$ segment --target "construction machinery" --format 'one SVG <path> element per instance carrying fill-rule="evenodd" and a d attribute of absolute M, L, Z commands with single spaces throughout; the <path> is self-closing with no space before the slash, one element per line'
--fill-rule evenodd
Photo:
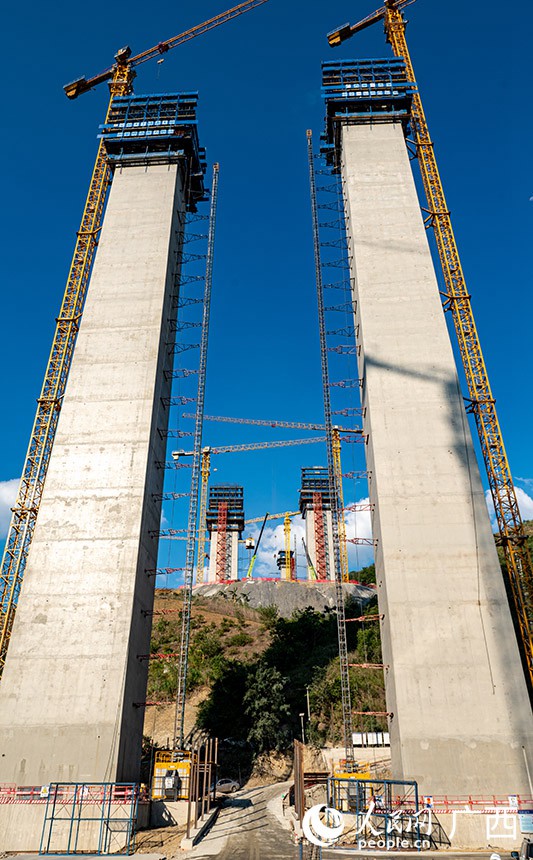
<path fill-rule="evenodd" d="M 291 537 L 291 518 L 302 515 L 299 510 L 295 512 L 288 512 L 276 514 L 267 514 L 267 520 L 284 519 L 284 542 L 285 544 L 283 562 L 283 566 L 285 573 L 285 579 L 288 581 L 294 579 L 294 572 L 291 557 L 290 543 Z M 261 521 L 262 518 L 254 518 L 245 521 L 247 525 Z"/>
<path fill-rule="evenodd" d="M 533 567 L 498 418 L 472 310 L 470 295 L 468 291 L 434 150 L 405 35 L 407 23 L 402 10 L 416 0 L 386 0 L 384 5 L 358 23 L 344 25 L 328 35 L 329 45 L 336 46 L 378 21 L 384 21 L 385 35 L 396 57 L 402 58 L 405 64 L 407 77 L 413 88 L 410 124 L 426 199 L 425 224 L 433 229 L 444 281 L 443 306 L 452 316 L 468 390 L 467 408 L 474 416 L 498 525 L 499 536 L 498 541 L 505 554 L 507 578 L 522 657 L 530 692 L 533 697 Z"/>
<path fill-rule="evenodd" d="M 344 513 L 345 509 L 343 487 L 343 477 L 341 459 L 341 441 L 339 427 L 332 427 L 332 451 L 333 461 L 339 495 L 340 515 L 338 521 L 340 548 L 341 577 L 343 582 L 349 582 L 349 571 L 347 547 L 346 527 Z"/>
<path fill-rule="evenodd" d="M 26 563 L 36 523 L 60 412 L 80 323 L 112 175 L 102 139 L 98 149 L 61 307 L 57 320 L 50 354 L 34 421 L 18 494 L 14 507 L 0 572 L 0 676 L 4 666 Z M 105 123 L 109 121 L 115 97 L 131 95 L 137 66 L 203 34 L 214 28 L 263 4 L 269 0 L 249 0 L 133 57 L 130 47 L 121 48 L 115 56 L 115 63 L 105 71 L 87 80 L 83 76 L 65 87 L 67 98 L 73 99 L 104 82 L 109 82 L 110 97 Z"/>
<path fill-rule="evenodd" d="M 288 581 L 292 580 L 293 576 L 291 561 L 291 519 L 288 514 L 284 519 L 285 554 L 285 579 Z"/>
<path fill-rule="evenodd" d="M 294 512 L 286 512 L 275 514 L 267 514 L 267 520 L 284 519 L 284 540 L 285 546 L 284 553 L 285 553 L 283 566 L 285 571 L 285 579 L 290 580 L 293 578 L 293 574 L 290 560 L 291 556 L 290 544 L 291 534 L 291 520 L 293 517 L 302 515 L 299 511 Z M 262 521 L 262 517 L 245 520 L 245 524 L 248 525 Z M 287 558 L 289 559 L 287 563 Z"/>
<path fill-rule="evenodd" d="M 286 512 L 275 514 L 268 514 L 268 520 L 283 519 L 289 518 L 290 519 L 296 516 L 300 516 L 300 510 L 295 512 Z M 245 520 L 245 525 L 253 524 L 258 522 L 262 522 L 263 517 L 259 517 L 255 518 Z"/>
<path fill-rule="evenodd" d="M 223 416 L 217 416 L 205 415 L 204 420 L 217 422 L 269 426 L 273 428 L 315 430 L 325 430 L 325 424 L 297 422 L 275 419 L 254 419 Z M 340 495 L 339 499 L 341 510 L 344 509 L 344 502 L 341 459 L 341 433 L 355 434 L 364 439 L 364 435 L 361 428 L 352 429 L 333 425 L 332 430 L 333 462 L 336 472 Z M 349 582 L 348 558 L 346 534 L 346 529 L 344 517 L 339 517 L 339 536 L 341 552 L 341 573 L 343 582 Z M 194 413 L 184 413 L 183 418 L 194 418 Z"/>
<path fill-rule="evenodd" d="M 203 420 L 216 422 L 266 426 L 273 428 L 313 430 L 314 431 L 325 431 L 325 425 L 321 423 L 314 423 L 298 422 L 274 419 L 256 419 L 205 415 Z M 364 431 L 360 428 L 335 427 L 339 432 L 354 434 L 362 436 Z M 184 413 L 183 418 L 193 418 L 195 413 Z"/>
<path fill-rule="evenodd" d="M 265 442 L 236 445 L 211 447 L 203 447 L 202 452 L 199 525 L 198 542 L 198 550 L 196 572 L 196 583 L 203 583 L 204 573 L 206 531 L 205 527 L 207 506 L 208 483 L 210 475 L 211 461 L 211 454 L 231 453 L 307 444 L 312 444 L 324 441 L 324 437 L 311 437 L 307 439 Z M 173 461 L 177 462 L 180 458 L 192 456 L 192 452 L 181 450 L 172 452 Z M 247 521 L 247 524 L 253 522 L 260 522 L 262 518 L 255 520 Z M 277 518 L 277 515 L 269 515 L 269 519 Z"/>
<path fill-rule="evenodd" d="M 211 450 L 208 446 L 202 449 L 201 481 L 199 519 L 197 560 L 196 571 L 196 583 L 203 582 L 205 557 L 206 527 L 205 528 L 207 508 L 207 492 L 210 474 L 211 458 Z"/>
<path fill-rule="evenodd" d="M 315 568 L 313 564 L 306 544 L 304 538 L 302 538 L 302 542 L 307 562 L 309 574 L 309 578 L 314 581 L 318 579 Z"/>
<path fill-rule="evenodd" d="M 325 318 L 324 287 L 322 276 L 322 268 L 315 172 L 312 133 L 309 129 L 307 135 L 307 143 L 315 267 L 315 277 L 318 309 L 323 397 L 326 434 L 326 443 L 332 524 L 333 554 L 332 564 L 335 586 L 335 601 L 337 620 L 344 744 L 348 769 L 354 771 L 356 767 L 354 755 L 352 721 L 352 711 L 344 601 L 339 524 L 340 519 L 344 519 L 344 512 L 341 506 L 340 486 L 342 482 L 342 474 L 336 465 L 331 400 L 331 391 Z"/>
<path fill-rule="evenodd" d="M 250 562 L 246 576 L 247 578 L 251 578 L 253 574 L 253 570 L 261 541 L 265 527 L 267 521 L 270 515 L 267 513 L 264 518 L 257 542 L 253 553 Z"/>

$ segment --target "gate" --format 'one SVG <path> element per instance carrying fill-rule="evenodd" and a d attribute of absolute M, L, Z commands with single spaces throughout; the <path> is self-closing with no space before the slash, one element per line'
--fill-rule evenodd
<path fill-rule="evenodd" d="M 138 787 L 135 783 L 51 783 L 46 789 L 48 794 L 39 854 L 60 854 L 93 853 L 101 855 L 116 854 L 131 854 L 134 850 L 134 827 L 137 813 Z"/>

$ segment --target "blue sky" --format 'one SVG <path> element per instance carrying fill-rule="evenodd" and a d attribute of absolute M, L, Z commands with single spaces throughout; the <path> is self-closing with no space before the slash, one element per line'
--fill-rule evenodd
<path fill-rule="evenodd" d="M 199 132 L 210 160 L 222 163 L 206 408 L 210 414 L 321 421 L 322 401 L 307 171 L 305 130 L 310 126 L 318 140 L 323 116 L 320 89 L 320 60 L 390 55 L 379 24 L 332 52 L 324 34 L 345 21 L 356 21 L 374 9 L 377 0 L 340 0 L 334 3 L 271 0 L 263 6 L 168 54 L 163 64 L 148 63 L 139 68 L 135 92 L 199 90 Z M 96 136 L 108 100 L 105 86 L 70 103 L 61 86 L 82 74 L 92 75 L 111 64 L 117 48 L 128 43 L 136 53 L 224 10 L 224 0 L 200 0 L 196 4 L 154 3 L 149 6 L 133 0 L 117 14 L 73 8 L 71 4 L 10 4 L 4 14 L 2 142 L 3 150 L 2 252 L 0 259 L 3 310 L 0 360 L 4 376 L 4 410 L 0 430 L 0 528 L 13 485 L 4 484 L 20 475 L 32 421 L 96 148 Z M 444 5 L 421 0 L 408 9 L 408 38 L 447 193 L 513 473 L 524 492 L 533 495 L 533 454 L 529 443 L 533 401 L 529 395 L 532 301 L 530 260 L 533 181 L 531 174 L 530 37 L 533 14 L 529 3 L 519 0 L 508 16 L 494 0 L 483 6 L 450 0 Z M 244 483 L 247 516 L 296 508 L 301 466 L 325 462 L 323 449 L 312 446 L 218 457 L 216 481 Z M 299 432 L 233 425 L 206 424 L 206 442 L 217 445 L 297 436 Z M 357 467 L 358 454 L 346 451 L 345 469 Z M 350 502 L 359 491 L 347 486 Z M 362 552 L 352 563 L 368 560 Z M 526 498 L 525 515 L 533 515 Z"/>

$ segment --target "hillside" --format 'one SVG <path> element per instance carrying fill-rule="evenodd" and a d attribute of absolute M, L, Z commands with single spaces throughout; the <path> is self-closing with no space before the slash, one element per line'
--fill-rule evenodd
<path fill-rule="evenodd" d="M 341 741 L 342 732 L 336 615 L 326 603 L 321 613 L 309 607 L 297 610 L 284 619 L 274 605 L 250 608 L 236 589 L 229 588 L 224 596 L 217 594 L 208 597 L 197 591 L 193 600 L 188 685 L 187 731 L 195 722 L 226 741 L 226 756 L 231 749 L 242 775 L 251 772 L 252 759 L 265 752 L 286 752 L 301 733 L 300 713 L 307 713 L 307 689 L 312 720 L 306 725 L 306 738 L 317 746 Z M 165 704 L 146 709 L 145 735 L 161 747 L 172 737 L 178 661 L 159 657 L 150 662 L 148 700 Z M 155 654 L 175 653 L 179 647 L 181 594 L 170 590 L 158 590 L 156 600 L 151 652 Z M 352 692 L 358 710 L 385 711 L 382 673 L 378 670 L 351 669 Z M 351 663 L 381 662 L 378 624 L 354 622 L 347 625 Z M 347 618 L 357 618 L 361 613 L 360 590 L 356 588 L 347 602 Z M 356 730 L 385 728 L 376 717 L 361 718 Z M 366 611 L 372 612 L 372 591 L 367 588 Z"/>
<path fill-rule="evenodd" d="M 307 692 L 309 696 L 311 719 L 305 723 L 306 739 L 317 747 L 341 741 L 342 723 L 337 634 L 332 585 L 322 583 L 318 585 L 251 581 L 222 586 L 203 585 L 196 588 L 193 600 L 185 730 L 189 731 L 195 724 L 206 728 L 223 740 L 222 752 L 243 775 L 251 771 L 252 760 L 266 752 L 285 752 L 301 733 L 300 713 L 307 714 Z M 158 746 L 166 746 L 173 737 L 177 670 L 177 659 L 160 655 L 173 654 L 179 649 L 182 594 L 172 590 L 157 590 L 151 648 L 154 657 L 150 662 L 148 700 L 161 703 L 146 710 L 145 735 Z M 359 711 L 386 711 L 382 670 L 350 669 L 352 699 Z M 350 572 L 350 585 L 345 586 L 347 619 L 377 612 L 375 601 L 374 568 L 372 564 L 360 572 Z M 350 663 L 382 663 L 377 622 L 347 624 Z M 357 731 L 387 729 L 381 718 L 361 716 L 353 728 Z M 529 545 L 533 554 L 533 520 L 524 523 Z"/>
<path fill-rule="evenodd" d="M 261 609 L 273 606 L 277 607 L 280 617 L 289 618 L 296 611 L 310 608 L 322 612 L 335 609 L 335 583 L 327 581 L 315 582 L 301 581 L 297 583 L 276 579 L 265 580 L 257 579 L 246 579 L 227 585 L 216 583 L 196 586 L 194 590 L 195 597 L 220 597 L 254 609 Z M 363 606 L 375 597 L 375 586 L 369 586 L 355 579 L 351 582 L 342 585 L 346 600 L 354 601 Z"/>

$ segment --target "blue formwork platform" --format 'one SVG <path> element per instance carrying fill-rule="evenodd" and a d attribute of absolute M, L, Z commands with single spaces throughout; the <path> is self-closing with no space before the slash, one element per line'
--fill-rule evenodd
<path fill-rule="evenodd" d="M 401 58 L 384 59 L 345 60 L 338 62 L 323 62 L 322 67 L 322 94 L 326 105 L 325 130 L 321 137 L 321 151 L 329 165 L 338 170 L 339 163 L 341 126 L 345 124 L 365 124 L 396 121 L 401 122 L 407 131 L 410 119 L 413 95 L 417 85 L 407 80 L 405 61 Z"/>
<path fill-rule="evenodd" d="M 100 126 L 99 138 L 103 140 L 110 166 L 141 164 L 173 163 L 182 160 L 187 173 L 187 206 L 193 211 L 200 200 L 206 199 L 204 180 L 206 169 L 205 149 L 199 145 L 196 110 L 198 101 L 198 94 L 193 92 L 120 97 L 115 98 L 105 125 Z"/>
<path fill-rule="evenodd" d="M 322 505 L 324 510 L 331 510 L 331 488 L 328 471 L 327 467 L 316 467 L 303 467 L 301 470 L 301 485 L 299 499 L 299 505 L 300 511 L 305 518 L 308 509 L 314 509 L 314 496 L 318 493 L 322 498 Z"/>
<path fill-rule="evenodd" d="M 227 504 L 227 531 L 238 531 L 240 536 L 244 530 L 245 523 L 244 502 L 244 491 L 243 486 L 228 484 L 210 486 L 209 494 L 208 507 L 206 513 L 206 524 L 210 533 L 217 528 L 219 509 L 221 503 Z"/>

